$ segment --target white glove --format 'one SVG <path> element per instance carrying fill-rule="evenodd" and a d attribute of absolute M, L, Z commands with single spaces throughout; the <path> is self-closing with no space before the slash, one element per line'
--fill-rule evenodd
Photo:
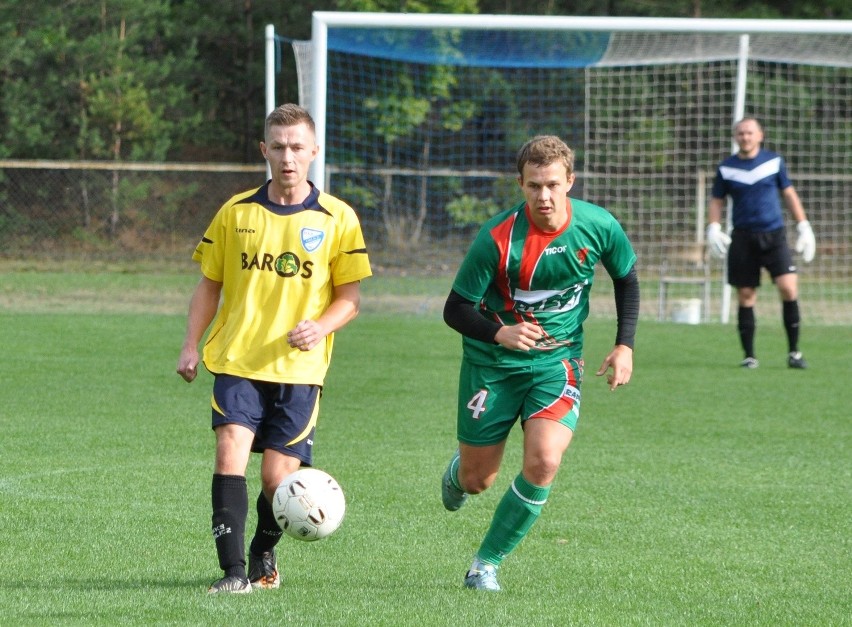
<path fill-rule="evenodd" d="M 801 253 L 804 263 L 810 263 L 815 255 L 815 237 L 811 226 L 807 219 L 797 223 L 796 227 L 798 235 L 795 247 L 796 252 Z"/>
<path fill-rule="evenodd" d="M 721 230 L 721 225 L 717 222 L 713 222 L 707 225 L 706 236 L 706 241 L 710 255 L 718 259 L 723 259 L 726 257 L 731 240 L 729 236 Z"/>

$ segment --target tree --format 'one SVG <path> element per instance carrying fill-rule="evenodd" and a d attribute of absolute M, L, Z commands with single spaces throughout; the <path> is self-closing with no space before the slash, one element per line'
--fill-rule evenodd
<path fill-rule="evenodd" d="M 112 106 L 117 106 L 116 88 L 137 100 L 141 94 L 148 111 L 123 112 L 121 156 L 125 159 L 153 159 L 256 162 L 264 112 L 264 26 L 269 23 L 292 38 L 309 39 L 313 10 L 458 13 L 704 17 L 756 17 L 852 19 L 852 4 L 845 0 L 616 0 L 548 0 L 534 4 L 526 0 L 338 0 L 284 3 L 279 0 L 220 0 L 212 3 L 195 0 L 66 0 L 52 3 L 30 0 L 3 0 L 0 4 L 0 155 L 21 158 L 74 158 L 104 150 L 114 140 L 104 128 L 105 91 L 113 91 Z M 295 71 L 290 59 L 283 55 L 285 63 L 277 83 L 278 101 L 297 101 Z"/>
<path fill-rule="evenodd" d="M 169 4 L 166 0 L 125 0 L 119 4 L 102 0 L 96 4 L 67 1 L 52 11 L 42 11 L 35 15 L 30 2 L 11 0 L 0 15 L 6 26 L 0 35 L 5 53 L 0 64 L 3 89 L 1 123 L 6 150 L 20 158 L 106 158 L 124 160 L 162 160 L 194 131 L 201 118 L 194 113 L 185 83 L 186 76 L 198 69 L 195 50 L 191 42 L 181 42 L 179 31 L 172 22 Z"/>
<path fill-rule="evenodd" d="M 173 79 L 195 68 L 195 51 L 191 45 L 176 47 L 176 31 L 171 21 L 168 1 L 126 0 L 118 5 L 102 0 L 95 7 L 87 3 L 65 3 L 53 11 L 39 13 L 37 20 L 25 3 L 20 3 L 18 16 L 9 15 L 11 27 L 3 33 L 10 45 L 0 70 L 3 77 L 3 133 L 8 152 L 16 156 L 61 159 L 105 159 L 115 161 L 162 160 L 196 128 L 201 118 L 189 105 L 188 93 L 182 81 Z M 122 201 L 119 169 L 111 171 L 109 233 L 116 236 Z M 84 227 L 89 228 L 91 220 L 88 182 L 80 181 Z M 133 189 L 124 189 L 124 197 L 133 198 Z"/>
<path fill-rule="evenodd" d="M 389 95 L 368 99 L 362 104 L 368 118 L 375 121 L 369 129 L 356 125 L 348 128 L 357 132 L 374 133 L 380 137 L 385 147 L 384 167 L 394 166 L 394 146 L 399 141 L 419 133 L 422 138 L 419 161 L 416 165 L 424 174 L 420 178 L 416 202 L 412 207 L 393 201 L 392 176 L 386 176 L 380 209 L 384 228 L 389 244 L 400 249 L 409 248 L 419 243 L 424 221 L 428 213 L 427 199 L 429 178 L 426 174 L 431 162 L 431 129 L 436 126 L 449 131 L 460 129 L 477 112 L 473 102 L 453 100 L 452 89 L 456 81 L 455 70 L 450 66 L 430 66 L 417 84 L 402 68 L 394 72 L 385 72 L 381 80 L 395 87 L 382 92 Z M 377 11 L 418 13 L 427 12 L 450 13 L 477 13 L 476 0 L 446 0 L 433 2 L 387 2 L 373 0 L 338 0 L 339 10 L 354 11 Z M 451 51 L 453 47 L 452 34 L 436 35 L 441 46 Z"/>
<path fill-rule="evenodd" d="M 185 77 L 196 109 L 205 122 L 184 146 L 177 158 L 195 161 L 230 161 L 256 163 L 260 157 L 258 143 L 262 138 L 265 109 L 265 25 L 274 24 L 276 30 L 296 39 L 309 39 L 311 35 L 311 12 L 318 10 L 334 10 L 338 8 L 333 0 L 314 2 L 282 2 L 278 0 L 223 0 L 213 3 L 194 0 L 172 0 L 172 20 L 197 47 L 199 68 L 195 75 Z M 298 102 L 298 93 L 294 61 L 283 54 L 281 71 L 276 80 L 276 102 Z"/>

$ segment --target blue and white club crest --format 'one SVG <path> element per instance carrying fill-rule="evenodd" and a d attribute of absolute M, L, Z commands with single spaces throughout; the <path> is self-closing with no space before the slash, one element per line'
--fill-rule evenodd
<path fill-rule="evenodd" d="M 316 229 L 308 228 L 303 228 L 301 231 L 301 241 L 304 248 L 307 252 L 313 252 L 320 246 L 324 238 L 324 232 Z"/>

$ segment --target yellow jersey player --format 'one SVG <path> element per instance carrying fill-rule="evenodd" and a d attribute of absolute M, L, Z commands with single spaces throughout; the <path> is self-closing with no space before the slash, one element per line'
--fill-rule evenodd
<path fill-rule="evenodd" d="M 212 529 L 222 575 L 207 592 L 248 593 L 254 588 L 278 588 L 279 578 L 275 547 L 282 533 L 271 510 L 272 496 L 283 479 L 303 465 L 312 465 L 312 449 L 321 390 L 332 353 L 334 333 L 354 318 L 360 309 L 360 281 L 372 274 L 359 221 L 351 206 L 319 190 L 307 178 L 309 166 L 318 153 L 313 119 L 305 109 L 289 103 L 273 110 L 266 119 L 261 152 L 270 165 L 271 179 L 258 189 L 235 195 L 218 210 L 192 257 L 200 265 L 202 277 L 191 298 L 185 338 L 176 370 L 188 383 L 196 379 L 200 342 L 209 326 L 202 363 L 213 375 L 212 426 L 217 440 L 212 484 Z M 251 452 L 261 453 L 261 491 L 256 500 L 257 526 L 246 559 L 244 541 L 248 502 L 245 474 Z"/>

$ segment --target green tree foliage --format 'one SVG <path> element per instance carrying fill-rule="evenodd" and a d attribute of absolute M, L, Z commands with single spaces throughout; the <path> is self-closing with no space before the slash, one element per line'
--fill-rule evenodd
<path fill-rule="evenodd" d="M 453 98 L 453 88 L 457 80 L 454 68 L 447 66 L 431 66 L 416 84 L 404 70 L 383 77 L 383 81 L 393 83 L 394 89 L 382 92 L 389 95 L 367 99 L 363 105 L 368 117 L 378 120 L 373 131 L 381 137 L 386 147 L 385 166 L 392 166 L 393 145 L 399 139 L 413 135 L 418 130 L 439 127 L 447 131 L 457 131 L 476 114 L 475 103 L 459 101 Z M 392 177 L 387 178 L 380 209 L 388 243 L 401 249 L 418 242 L 421 236 L 423 224 L 428 214 L 427 199 L 429 180 L 425 174 L 420 180 L 417 201 L 409 207 L 400 206 L 392 201 Z M 431 2 L 366 0 L 337 0 L 339 10 L 421 13 L 478 13 L 476 0 L 440 0 Z M 425 132 L 419 166 L 425 171 L 430 165 L 431 146 L 429 142 L 430 133 Z M 453 32 L 435 36 L 441 38 L 438 43 L 448 52 L 453 52 Z"/>
<path fill-rule="evenodd" d="M 846 0 L 805 0 L 801 3 L 790 0 L 606 0 L 602 2 L 595 0 L 544 0 L 532 3 L 527 0 L 479 0 L 479 13 L 504 14 L 560 15 L 648 17 L 759 18 L 834 19 L 852 19 L 852 5 Z"/>
<path fill-rule="evenodd" d="M 98 2 L 66 2 L 50 11 L 36 11 L 29 3 L 17 3 L 18 14 L 8 13 L 3 42 L 10 45 L 0 68 L 3 78 L 3 136 L 9 153 L 19 157 L 62 159 L 97 159 L 117 162 L 167 159 L 171 151 L 185 141 L 199 124 L 201 116 L 193 110 L 185 78 L 198 68 L 194 46 L 180 38 L 180 31 L 172 21 L 170 4 L 165 0 L 102 0 Z M 121 215 L 139 198 L 149 192 L 122 179 L 117 169 L 112 171 L 106 192 L 109 214 L 104 221 L 93 220 L 88 201 L 94 191 L 83 180 L 79 184 L 80 204 L 83 208 L 83 229 L 98 228 L 105 222 L 109 239 L 117 237 Z"/>
<path fill-rule="evenodd" d="M 4 53 L 0 67 L 3 84 L 0 121 L 6 153 L 21 158 L 89 158 L 119 160 L 161 160 L 188 138 L 201 120 L 193 110 L 184 78 L 199 68 L 193 45 L 183 45 L 176 25 L 171 20 L 170 4 L 164 0 L 126 0 L 120 3 L 103 0 L 97 3 L 67 2 L 50 11 L 34 11 L 31 3 L 14 1 L 4 4 L 2 42 Z"/>
<path fill-rule="evenodd" d="M 338 11 L 377 12 L 400 13 L 440 13 L 453 14 L 470 13 L 475 14 L 480 13 L 478 0 L 349 0 L 337 0 L 335 4 Z"/>
<path fill-rule="evenodd" d="M 747 17 L 852 19 L 852 4 L 845 0 L 622 0 L 547 0 L 532 3 L 527 0 L 334 0 L 307 2 L 283 2 L 276 0 L 68 0 L 48 3 L 42 0 L 2 0 L 0 10 L 0 157 L 31 158 L 168 159 L 173 160 L 257 162 L 265 108 L 264 87 L 264 26 L 274 23 L 277 33 L 293 39 L 310 39 L 313 10 L 457 13 L 706 17 Z M 420 105 L 413 107 L 410 119 L 394 122 L 392 132 L 425 123 L 460 124 L 469 113 L 467 106 L 454 107 L 437 99 L 427 102 L 428 116 Z M 295 67 L 289 49 L 281 49 L 282 67 L 276 83 L 276 101 L 297 101 Z M 438 68 L 433 86 L 438 90 L 451 86 L 452 73 Z M 377 107 L 393 108 L 390 103 L 376 103 Z"/>

